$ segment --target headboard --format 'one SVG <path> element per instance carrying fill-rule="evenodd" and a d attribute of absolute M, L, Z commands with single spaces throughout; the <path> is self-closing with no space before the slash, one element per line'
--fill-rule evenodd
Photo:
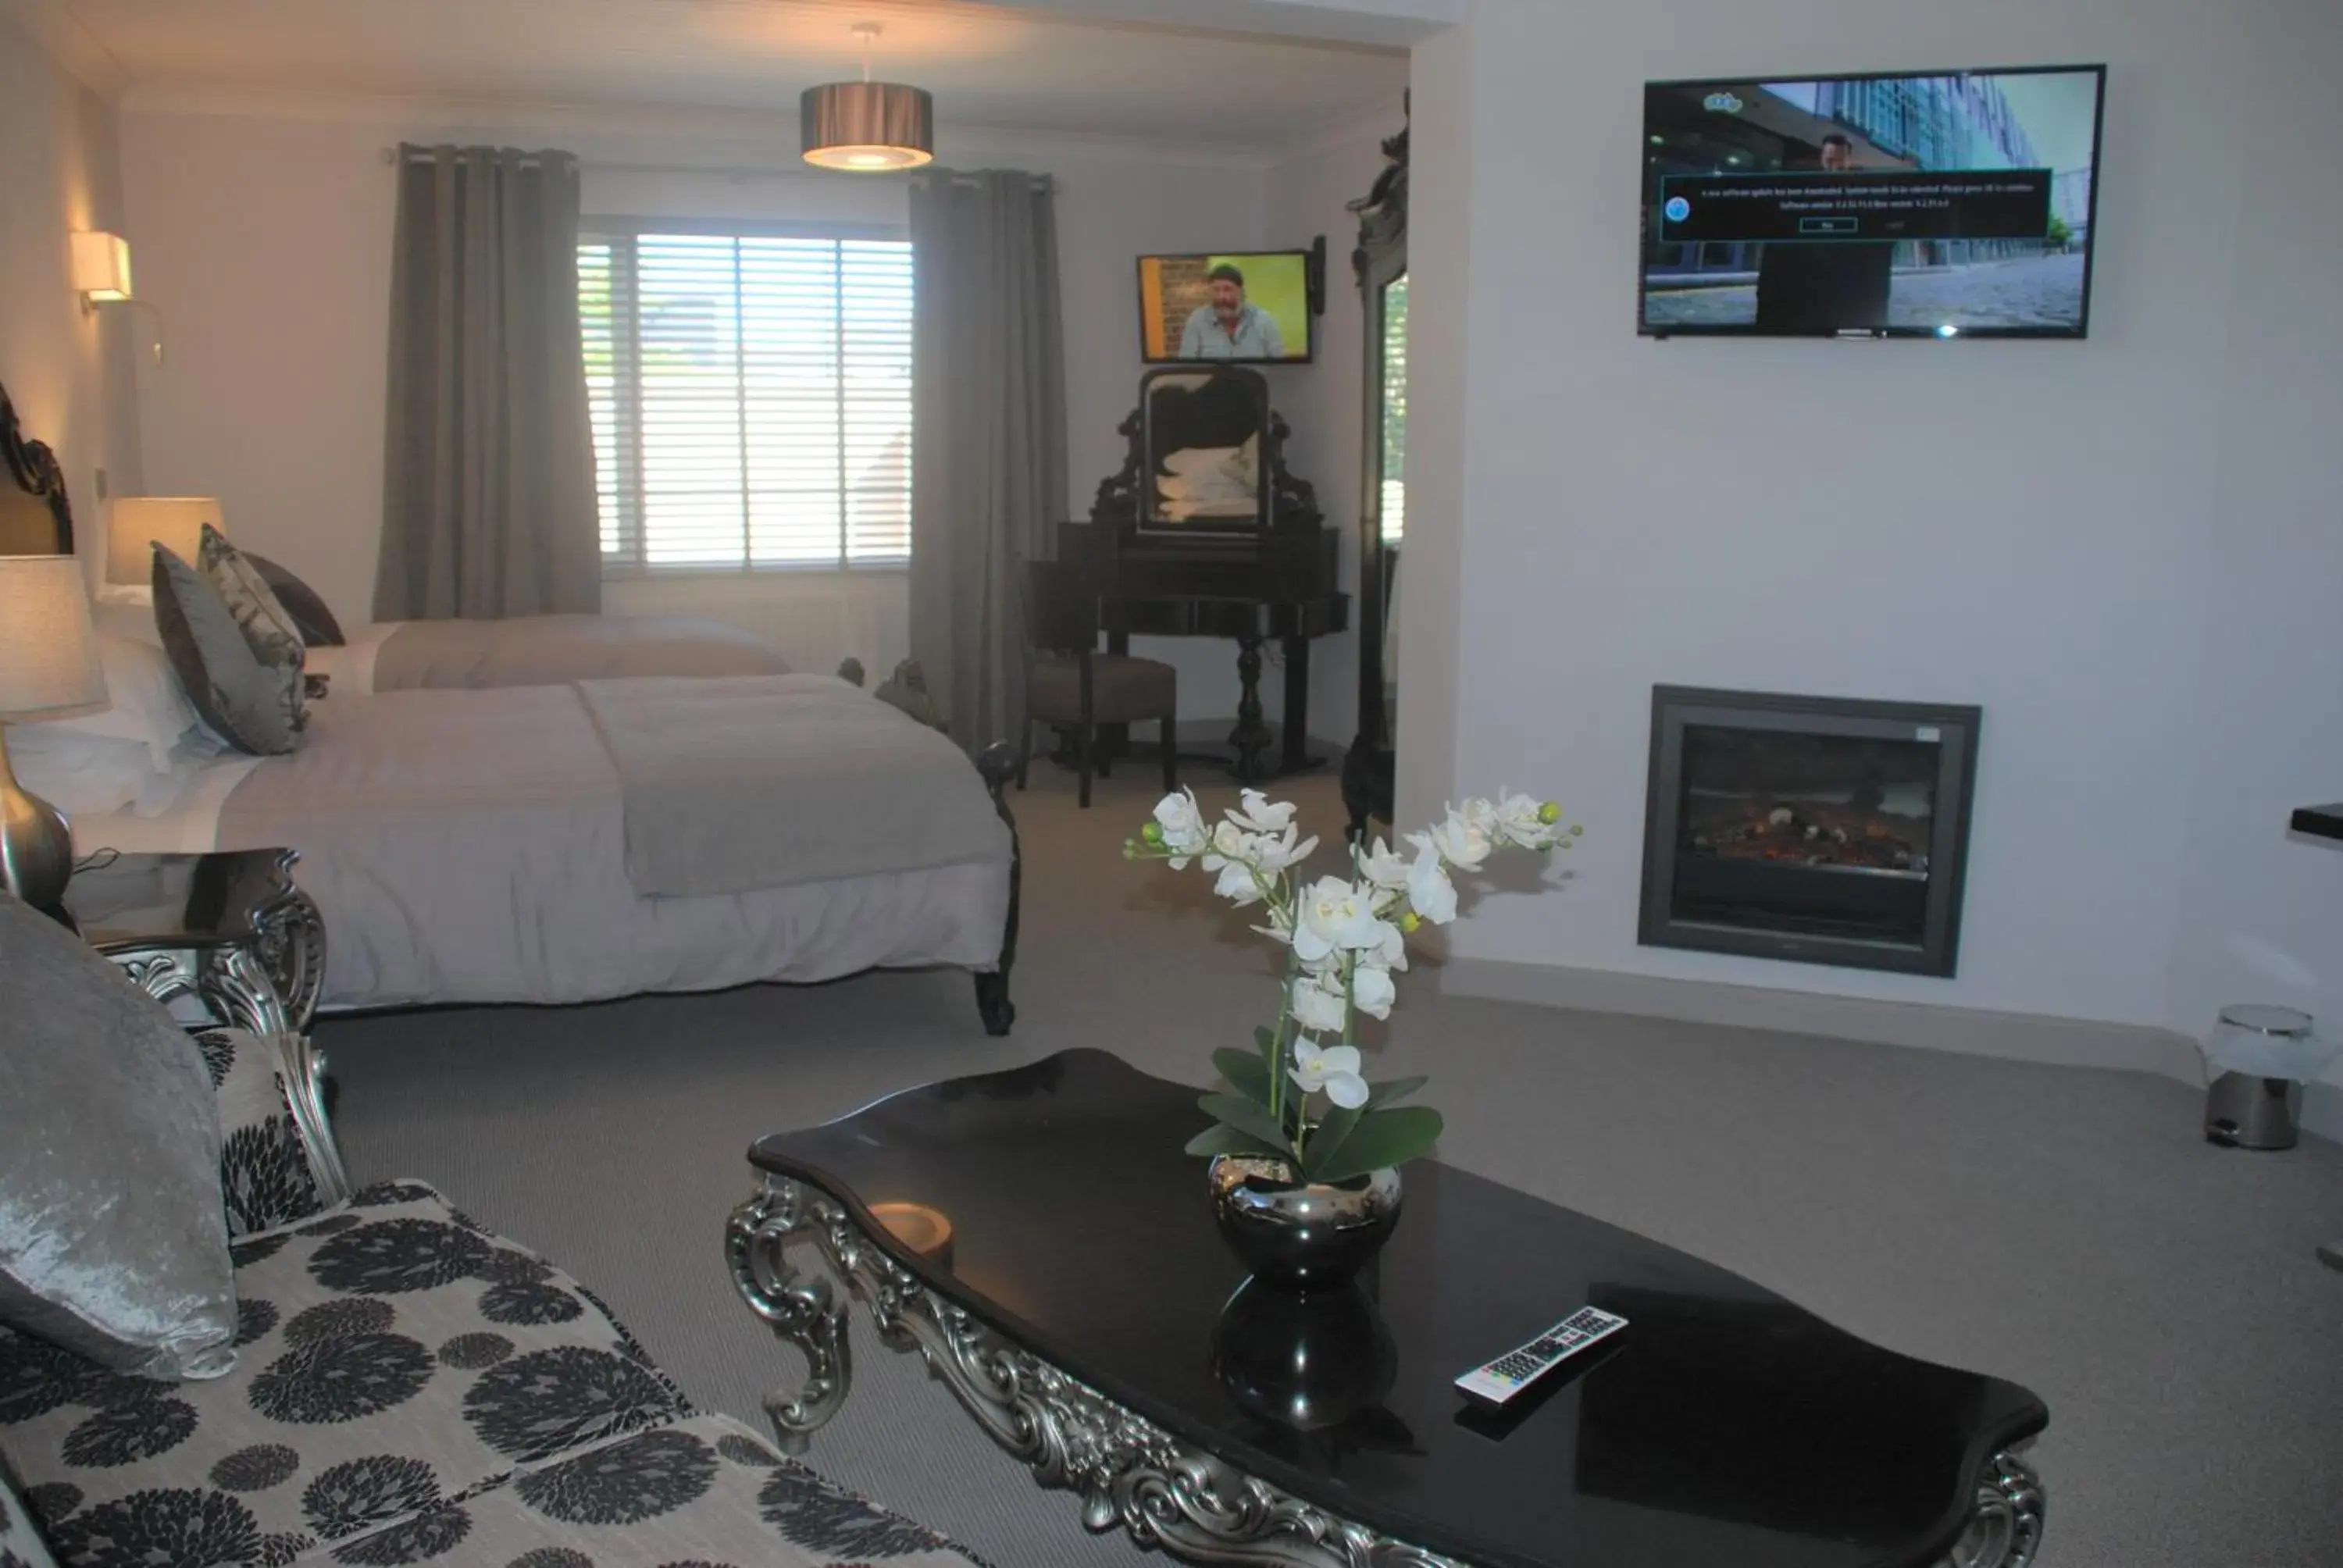
<path fill-rule="evenodd" d="M 6 470 L 0 477 L 0 555 L 70 555 L 75 549 L 73 525 L 63 474 L 50 448 L 41 441 L 25 441 L 5 387 L 0 387 L 0 467 Z"/>

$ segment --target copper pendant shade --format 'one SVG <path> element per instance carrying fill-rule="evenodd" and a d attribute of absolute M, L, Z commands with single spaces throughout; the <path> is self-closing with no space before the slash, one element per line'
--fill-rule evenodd
<path fill-rule="evenodd" d="M 876 172 L 916 167 L 932 161 L 934 115 L 931 95 L 925 90 L 904 84 L 849 80 L 807 88 L 801 98 L 801 155 L 806 162 L 821 167 L 860 172 Z"/>

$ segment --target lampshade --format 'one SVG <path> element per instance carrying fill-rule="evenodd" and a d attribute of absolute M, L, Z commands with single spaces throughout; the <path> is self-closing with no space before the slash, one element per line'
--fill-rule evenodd
<path fill-rule="evenodd" d="M 930 94 L 918 87 L 889 82 L 846 81 L 808 88 L 801 97 L 801 156 L 816 166 L 858 172 L 875 172 L 916 167 L 933 160 L 933 110 Z"/>
<path fill-rule="evenodd" d="M 66 556 L 0 557 L 0 720 L 65 719 L 106 705 L 107 694 L 81 566 L 76 558 Z"/>
<path fill-rule="evenodd" d="M 90 302 L 122 301 L 134 297 L 129 251 L 126 238 L 103 231 L 75 232 L 71 237 L 75 287 Z"/>
<path fill-rule="evenodd" d="M 201 526 L 206 522 L 225 535 L 220 502 L 209 498 L 119 498 L 112 503 L 108 542 L 106 578 L 110 584 L 146 585 L 151 581 L 152 545 L 159 543 L 191 563 L 199 548 Z"/>

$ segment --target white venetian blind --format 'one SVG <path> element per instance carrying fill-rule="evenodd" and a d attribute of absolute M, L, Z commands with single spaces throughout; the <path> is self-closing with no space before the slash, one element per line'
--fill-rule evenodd
<path fill-rule="evenodd" d="M 910 554 L 912 274 L 910 246 L 903 241 L 738 235 L 642 233 L 586 238 L 578 248 L 579 291 L 606 569 L 900 565 Z"/>

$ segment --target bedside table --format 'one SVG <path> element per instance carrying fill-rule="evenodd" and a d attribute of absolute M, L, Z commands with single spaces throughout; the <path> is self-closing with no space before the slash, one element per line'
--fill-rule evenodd
<path fill-rule="evenodd" d="M 330 1205 L 350 1191 L 329 1127 L 324 1099 L 326 1063 L 306 1036 L 322 988 L 326 952 L 324 926 L 316 905 L 290 879 L 295 851 L 267 849 L 199 854 L 125 854 L 74 876 L 64 897 L 65 911 L 87 944 L 123 969 L 135 984 L 173 1009 L 191 1027 L 222 1026 L 245 1030 L 277 1041 L 283 1055 L 281 1068 L 296 1124 L 319 1177 L 322 1196 Z M 190 1003 L 205 1016 L 189 1019 Z"/>

